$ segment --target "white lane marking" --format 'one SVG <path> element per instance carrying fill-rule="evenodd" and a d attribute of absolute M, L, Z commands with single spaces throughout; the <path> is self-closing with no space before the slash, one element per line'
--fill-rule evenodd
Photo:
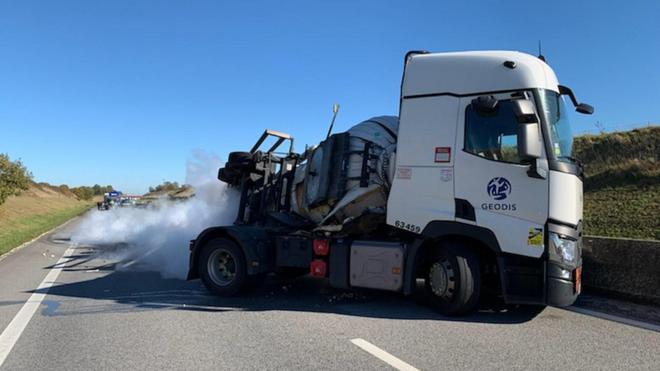
<path fill-rule="evenodd" d="M 361 338 L 357 338 L 349 340 L 354 344 L 377 358 L 385 362 L 391 366 L 398 370 L 407 371 L 419 371 L 418 369 L 405 362 L 383 350 Z"/>
<path fill-rule="evenodd" d="M 0 335 L 0 366 L 1 368 L 9 354 L 31 319 L 40 306 L 46 296 L 48 291 L 55 283 L 66 262 L 67 264 L 69 258 L 73 252 L 73 248 L 69 247 L 55 265 L 51 269 L 32 295 L 31 296 Z"/>
<path fill-rule="evenodd" d="M 585 315 L 596 317 L 602 319 L 620 323 L 641 328 L 653 331 L 660 332 L 660 326 L 653 324 L 618 316 L 600 312 L 580 307 L 570 306 L 570 307 L 561 308 L 563 309 Z"/>

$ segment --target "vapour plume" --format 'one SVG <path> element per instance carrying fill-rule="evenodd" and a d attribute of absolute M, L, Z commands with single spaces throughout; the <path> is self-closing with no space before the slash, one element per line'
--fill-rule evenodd
<path fill-rule="evenodd" d="M 119 208 L 106 211 L 93 210 L 86 214 L 71 236 L 71 240 L 74 244 L 81 245 L 97 246 L 102 249 L 107 248 L 109 256 L 119 261 L 117 269 L 127 269 L 157 271 L 165 278 L 185 278 L 187 272 L 189 252 L 188 247 L 190 240 L 195 238 L 202 230 L 210 226 L 229 225 L 235 220 L 238 204 L 239 193 L 229 188 L 216 177 L 218 169 L 223 163 L 218 157 L 201 151 L 196 151 L 187 162 L 186 171 L 186 183 L 192 185 L 195 191 L 194 197 L 181 201 L 160 200 L 147 208 Z"/>

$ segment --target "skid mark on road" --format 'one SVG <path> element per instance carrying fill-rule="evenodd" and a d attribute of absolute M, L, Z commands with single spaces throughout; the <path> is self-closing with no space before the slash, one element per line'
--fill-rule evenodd
<path fill-rule="evenodd" d="M 70 256 L 73 255 L 73 248 L 68 248 L 64 254 L 50 270 L 44 279 L 5 329 L 0 335 L 0 367 L 2 366 L 12 349 L 46 296 L 48 291 L 56 281 L 60 273 L 63 269 L 63 265 L 70 261 Z"/>
<path fill-rule="evenodd" d="M 398 370 L 405 371 L 419 371 L 418 369 L 396 357 L 372 344 L 365 340 L 360 338 L 356 338 L 350 340 L 353 344 L 359 347 L 363 350 L 367 352 Z"/>

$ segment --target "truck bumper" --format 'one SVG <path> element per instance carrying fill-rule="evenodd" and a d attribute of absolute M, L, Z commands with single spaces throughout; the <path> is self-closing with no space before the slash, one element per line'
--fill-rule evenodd
<path fill-rule="evenodd" d="M 549 305 L 563 307 L 572 305 L 580 294 L 575 291 L 573 282 L 561 279 L 549 277 L 547 284 L 547 304 Z"/>
<path fill-rule="evenodd" d="M 501 280 L 503 297 L 506 303 L 515 304 L 549 305 L 562 307 L 572 305 L 579 295 L 581 288 L 581 263 L 575 268 L 566 268 L 541 258 L 529 258 L 517 256 L 506 255 L 499 258 L 499 266 L 501 270 Z"/>
<path fill-rule="evenodd" d="M 569 306 L 574 303 L 581 291 L 581 266 L 571 270 L 563 268 L 554 263 L 548 262 L 546 286 L 546 304 L 560 307 Z"/>

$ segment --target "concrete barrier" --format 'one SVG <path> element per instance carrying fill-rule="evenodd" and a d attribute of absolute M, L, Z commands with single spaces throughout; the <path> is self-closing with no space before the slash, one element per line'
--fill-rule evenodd
<path fill-rule="evenodd" d="M 636 240 L 586 236 L 584 240 L 583 253 L 583 284 L 585 291 L 589 291 L 627 299 L 660 305 L 660 241 Z"/>

